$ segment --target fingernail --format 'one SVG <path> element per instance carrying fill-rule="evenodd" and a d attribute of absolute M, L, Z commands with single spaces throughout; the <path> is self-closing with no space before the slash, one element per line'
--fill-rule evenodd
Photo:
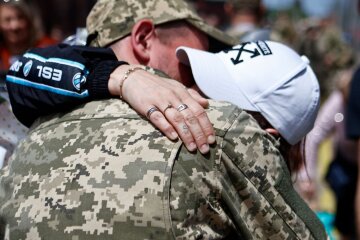
<path fill-rule="evenodd" d="M 209 150 L 209 145 L 208 144 L 204 144 L 200 147 L 200 151 L 202 154 L 206 154 Z"/>
<path fill-rule="evenodd" d="M 209 135 L 207 139 L 208 143 L 211 144 L 215 143 L 216 139 L 214 135 Z"/>
<path fill-rule="evenodd" d="M 188 145 L 188 150 L 191 151 L 195 151 L 197 147 L 195 143 L 193 142 Z"/>
<path fill-rule="evenodd" d="M 171 139 L 174 140 L 176 140 L 178 138 L 178 134 L 175 132 L 171 132 L 170 136 L 171 134 Z"/>

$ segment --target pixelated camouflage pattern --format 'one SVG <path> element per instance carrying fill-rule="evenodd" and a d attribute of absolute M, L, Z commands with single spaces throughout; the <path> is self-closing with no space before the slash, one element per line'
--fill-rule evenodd
<path fill-rule="evenodd" d="M 277 150 L 277 142 L 257 125 L 249 115 L 229 103 L 211 102 L 208 114 L 216 130 L 217 143 L 212 146 L 209 154 L 189 153 L 180 141 L 174 142 L 169 140 L 144 119 L 122 102 L 113 99 L 104 101 L 93 101 L 67 114 L 54 116 L 39 124 L 19 146 L 9 167 L 2 170 L 0 181 L 0 219 L 6 224 L 5 239 L 87 239 L 284 239 L 327 239 L 324 230 L 320 222 L 292 188 L 290 176 L 285 163 Z"/>
<path fill-rule="evenodd" d="M 237 40 L 229 36 L 217 29 L 205 23 L 189 6 L 184 0 L 98 0 L 97 2 L 89 14 L 87 20 L 87 29 L 89 34 L 97 37 L 90 42 L 90 45 L 100 47 L 108 46 L 110 44 L 130 34 L 132 28 L 136 22 L 142 19 L 151 19 L 154 23 L 156 25 L 177 20 L 185 20 L 192 25 L 203 32 L 221 42 L 231 46 L 236 44 Z"/>

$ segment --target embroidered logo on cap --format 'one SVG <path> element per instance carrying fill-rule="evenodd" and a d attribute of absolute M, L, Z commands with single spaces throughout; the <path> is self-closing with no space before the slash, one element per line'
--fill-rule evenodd
<path fill-rule="evenodd" d="M 237 52 L 237 54 L 235 58 L 230 58 L 233 64 L 236 65 L 240 63 L 244 62 L 244 58 L 242 58 L 243 53 L 251 54 L 249 58 L 254 58 L 263 55 L 263 56 L 272 55 L 272 51 L 266 43 L 262 41 L 258 41 L 255 45 L 250 42 L 246 42 L 240 45 L 235 46 L 231 49 L 224 50 L 223 52 L 226 53 L 233 52 Z"/>

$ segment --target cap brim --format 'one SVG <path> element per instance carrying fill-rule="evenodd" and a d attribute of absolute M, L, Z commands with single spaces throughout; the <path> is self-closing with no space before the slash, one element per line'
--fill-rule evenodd
<path fill-rule="evenodd" d="M 215 100 L 230 102 L 246 110 L 258 111 L 255 106 L 251 104 L 243 93 L 235 79 L 229 74 L 229 72 L 223 63 L 216 54 L 211 53 L 186 47 L 179 47 L 176 51 L 177 57 L 181 63 L 190 66 L 196 83 L 201 91 L 208 97 Z"/>
<path fill-rule="evenodd" d="M 230 47 L 239 43 L 239 40 L 223 32 L 218 29 L 207 24 L 204 21 L 196 19 L 184 19 L 196 28 L 203 32 L 210 37 L 211 37 L 209 47 L 210 47 L 209 51 L 212 52 L 217 52 Z"/>

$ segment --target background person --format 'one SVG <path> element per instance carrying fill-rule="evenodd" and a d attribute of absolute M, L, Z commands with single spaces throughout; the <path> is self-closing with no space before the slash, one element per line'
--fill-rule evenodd
<path fill-rule="evenodd" d="M 55 41 L 47 37 L 41 35 L 41 30 L 38 25 L 38 16 L 32 7 L 23 0 L 12 0 L 8 1 L 1 1 L 0 4 L 0 83 L 1 87 L 0 91 L 0 95 L 3 100 L 0 104 L 0 147 L 2 150 L 3 154 L 0 154 L 0 168 L 6 163 L 12 152 L 19 140 L 23 138 L 27 132 L 27 128 L 20 124 L 13 115 L 10 105 L 8 102 L 8 95 L 5 87 L 5 74 L 11 65 L 27 50 L 32 47 L 38 47 L 47 46 L 51 44 L 55 44 Z"/>
<path fill-rule="evenodd" d="M 360 124 L 359 126 L 360 118 L 360 104 L 359 106 L 360 100 L 359 98 L 360 94 L 360 69 L 357 69 L 353 77 L 350 90 L 349 101 L 347 107 L 347 112 L 346 133 L 349 138 L 355 140 L 357 144 L 358 148 L 357 159 L 358 173 L 359 173 L 360 163 Z M 356 229 L 357 237 L 360 238 L 360 210 L 359 212 L 360 206 L 360 173 L 357 176 L 356 192 L 355 201 L 355 217 Z"/>
<path fill-rule="evenodd" d="M 270 29 L 263 28 L 263 23 L 265 14 L 265 10 L 260 0 L 228 0 L 224 5 L 224 11 L 229 18 L 229 26 L 226 31 L 231 35 L 237 38 L 242 42 L 252 41 L 259 40 L 269 40 L 271 33 Z"/>
<path fill-rule="evenodd" d="M 42 34 L 39 16 L 37 16 L 35 9 L 24 0 L 11 0 L 7 1 L 1 1 L 0 6 L 0 71 L 7 71 L 10 66 L 27 50 L 33 47 L 45 47 L 56 43 L 56 41 Z"/>
<path fill-rule="evenodd" d="M 318 153 L 320 145 L 324 140 L 331 136 L 333 144 L 332 161 L 327 172 L 326 179 L 335 194 L 336 200 L 335 226 L 342 235 L 342 239 L 351 239 L 355 237 L 355 211 L 354 207 L 357 176 L 357 163 L 356 156 L 358 151 L 356 142 L 347 139 L 345 133 L 347 117 L 346 114 L 346 106 L 348 102 L 351 78 L 353 71 L 348 70 L 341 73 L 337 82 L 337 88 L 322 105 L 313 129 L 308 135 L 306 141 L 306 157 L 307 161 L 306 168 L 300 174 L 300 184 L 303 180 L 301 191 L 305 193 L 308 191 L 309 196 L 312 196 L 312 203 L 315 205 L 317 195 L 319 188 L 317 181 L 318 167 Z M 309 185 L 314 187 L 309 189 Z M 314 206 L 314 210 L 318 207 Z"/>
<path fill-rule="evenodd" d="M 297 51 L 309 57 L 313 64 L 315 73 L 318 77 L 320 84 L 322 96 L 322 101 L 325 101 L 336 87 L 336 79 L 334 78 L 340 71 L 345 70 L 352 66 L 355 60 L 355 55 L 353 49 L 346 40 L 343 35 L 342 29 L 336 25 L 335 20 L 331 17 L 320 19 L 307 19 L 299 25 L 299 30 L 302 34 L 298 35 Z"/>

